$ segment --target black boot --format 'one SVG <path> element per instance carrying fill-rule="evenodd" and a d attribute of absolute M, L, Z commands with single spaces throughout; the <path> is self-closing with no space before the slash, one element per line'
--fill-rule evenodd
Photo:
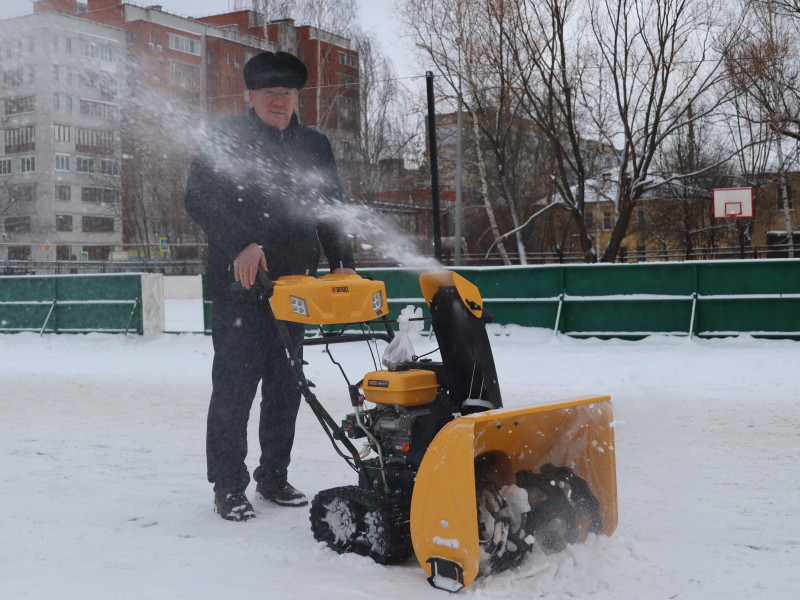
<path fill-rule="evenodd" d="M 263 481 L 257 483 L 257 492 L 261 494 L 264 498 L 282 506 L 304 506 L 308 504 L 306 496 L 286 481 L 270 482 Z"/>
<path fill-rule="evenodd" d="M 228 493 L 227 494 L 215 493 L 215 511 L 218 512 L 223 519 L 234 521 L 246 521 L 256 516 L 252 506 L 244 492 Z"/>

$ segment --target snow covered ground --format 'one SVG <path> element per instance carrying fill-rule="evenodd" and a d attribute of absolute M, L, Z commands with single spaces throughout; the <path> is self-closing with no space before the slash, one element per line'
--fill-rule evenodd
<path fill-rule="evenodd" d="M 448 595 L 429 586 L 417 561 L 386 568 L 356 555 L 337 555 L 312 539 L 306 509 L 281 508 L 251 496 L 258 518 L 245 523 L 225 522 L 212 512 L 212 491 L 205 479 L 204 434 L 212 355 L 210 338 L 198 334 L 137 336 L 16 334 L 0 338 L 0 598 L 60 600 L 274 598 L 441 599 Z M 800 593 L 800 412 L 797 390 L 798 342 L 744 338 L 717 340 L 650 338 L 639 342 L 557 339 L 549 331 L 491 325 L 490 332 L 505 402 L 509 407 L 593 393 L 612 395 L 615 413 L 620 526 L 613 537 L 594 537 L 557 555 L 531 554 L 519 568 L 477 581 L 459 594 L 464 598 L 632 599 L 796 599 Z M 354 483 L 353 473 L 333 451 L 308 408 L 302 406 L 289 480 L 310 495 L 323 488 Z M 309 375 L 321 400 L 337 418 L 349 407 L 343 380 L 319 348 L 307 352 Z M 167 303 L 167 329 L 201 329 L 199 301 L 176 299 Z M 359 375 L 372 368 L 364 349 L 337 347 L 334 353 Z M 251 421 L 251 467 L 257 462 L 255 417 Z M 429 338 L 417 334 L 413 340 L 418 353 L 432 346 Z"/>

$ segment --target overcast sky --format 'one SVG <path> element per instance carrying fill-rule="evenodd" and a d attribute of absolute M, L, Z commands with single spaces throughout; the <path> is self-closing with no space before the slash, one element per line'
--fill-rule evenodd
<path fill-rule="evenodd" d="M 384 52 L 392 58 L 398 76 L 407 77 L 417 75 L 424 76 L 424 72 L 431 66 L 414 67 L 411 50 L 412 44 L 400 36 L 401 24 L 395 17 L 392 8 L 394 0 L 356 0 L 361 7 L 360 20 L 363 29 L 376 35 L 382 46 Z M 148 0 L 131 3 L 141 5 L 160 4 L 165 11 L 184 16 L 203 16 L 225 12 L 234 4 L 226 0 Z M 32 12 L 32 0 L 0 0 L 0 18 L 24 15 Z"/>

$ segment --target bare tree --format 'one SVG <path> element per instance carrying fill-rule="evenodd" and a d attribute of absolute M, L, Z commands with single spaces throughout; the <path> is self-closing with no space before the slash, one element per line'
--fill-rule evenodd
<path fill-rule="evenodd" d="M 748 0 L 744 7 L 749 8 L 748 35 L 729 48 L 726 56 L 729 75 L 736 91 L 749 97 L 750 101 L 747 117 L 754 122 L 765 122 L 776 133 L 800 140 L 800 62 L 797 57 L 800 50 L 800 36 L 791 21 L 795 18 L 800 19 L 800 12 L 795 17 L 776 12 L 772 3 L 759 0 Z"/>
<path fill-rule="evenodd" d="M 391 173 L 391 165 L 401 161 L 420 137 L 410 120 L 416 112 L 407 108 L 413 105 L 408 98 L 408 91 L 398 86 L 391 61 L 384 55 L 374 37 L 359 32 L 355 40 L 359 58 L 359 100 L 360 134 L 358 139 L 361 189 L 361 196 L 368 201 L 372 200 L 377 192 L 382 189 L 387 178 Z"/>
<path fill-rule="evenodd" d="M 695 109 L 690 106 L 686 112 L 690 118 L 686 126 L 677 130 L 665 144 L 656 161 L 656 170 L 667 176 L 664 184 L 652 190 L 651 194 L 656 200 L 658 215 L 650 214 L 643 222 L 646 234 L 664 241 L 666 248 L 682 247 L 684 260 L 696 258 L 696 248 L 714 248 L 729 224 L 714 220 L 712 199 L 714 188 L 731 187 L 734 180 L 733 165 L 722 134 L 711 117 L 695 120 L 691 118 Z M 680 178 L 669 177 L 674 173 L 687 174 Z"/>
<path fill-rule="evenodd" d="M 588 142 L 597 141 L 615 149 L 618 190 L 616 201 L 616 221 L 601 260 L 615 261 L 639 199 L 652 187 L 661 183 L 651 176 L 655 158 L 672 134 L 690 122 L 717 111 L 724 97 L 717 91 L 726 71 L 722 68 L 723 52 L 732 31 L 736 31 L 737 15 L 726 15 L 725 4 L 718 0 L 543 0 L 494 0 L 498 7 L 515 16 L 515 25 L 505 30 L 522 78 L 520 88 L 530 117 L 542 128 L 554 155 L 557 170 L 552 174 L 562 200 L 571 212 L 586 260 L 598 260 L 583 220 L 586 180 L 591 176 L 597 148 Z M 691 115 L 686 110 L 692 105 L 704 108 Z"/>
<path fill-rule="evenodd" d="M 496 246 L 504 264 L 509 264 L 510 260 L 503 241 L 505 237 L 500 226 L 498 210 L 503 204 L 510 222 L 505 229 L 512 230 L 521 261 L 525 263 L 526 249 L 519 224 L 518 197 L 520 188 L 530 192 L 531 186 L 522 186 L 523 174 L 531 171 L 520 164 L 520 158 L 530 149 L 520 143 L 520 128 L 530 127 L 521 120 L 517 96 L 513 92 L 514 67 L 506 53 L 504 37 L 500 33 L 506 22 L 505 17 L 489 10 L 489 4 L 475 0 L 405 0 L 401 6 L 401 14 L 407 27 L 444 80 L 451 106 L 454 100 L 462 99 L 470 122 L 471 136 L 481 198 L 493 237 L 492 247 Z M 501 204 L 495 204 L 494 198 L 500 199 Z"/>
<path fill-rule="evenodd" d="M 788 199 L 787 174 L 788 154 L 796 154 L 800 140 L 800 61 L 797 56 L 800 51 L 800 36 L 792 21 L 800 17 L 798 12 L 777 11 L 775 3 L 758 0 L 752 0 L 745 5 L 750 8 L 748 36 L 729 49 L 726 56 L 732 91 L 736 93 L 736 115 L 740 130 L 747 124 L 746 132 L 757 132 L 757 136 L 750 135 L 752 146 L 765 148 L 764 161 L 774 149 L 777 165 L 761 164 L 759 170 L 746 172 L 762 174 L 771 167 L 777 170 L 776 191 L 783 200 L 783 213 L 789 257 L 793 256 L 792 221 Z M 742 157 L 754 158 L 752 149 L 742 146 Z"/>
<path fill-rule="evenodd" d="M 149 259 L 161 236 L 168 238 L 172 249 L 184 244 L 199 245 L 205 242 L 205 236 L 185 211 L 184 200 L 186 177 L 201 130 L 196 123 L 195 103 L 182 101 L 174 96 L 174 92 L 153 92 L 140 99 L 125 114 L 123 122 L 123 160 L 120 177 L 106 178 L 105 187 L 118 187 L 121 195 L 120 213 L 125 240 Z M 166 131 L 179 133 L 168 137 L 159 133 Z"/>

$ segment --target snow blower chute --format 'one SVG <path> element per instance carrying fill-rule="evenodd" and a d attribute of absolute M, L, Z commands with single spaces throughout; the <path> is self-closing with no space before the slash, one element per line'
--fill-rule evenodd
<path fill-rule="evenodd" d="M 346 379 L 353 412 L 337 423 L 317 399 L 304 375 L 298 349 L 287 346 L 287 354 L 303 394 L 335 448 L 357 473 L 358 483 L 320 491 L 312 501 L 310 515 L 313 536 L 338 552 L 357 552 L 384 564 L 403 562 L 414 552 L 435 587 L 456 592 L 479 576 L 517 566 L 536 543 L 547 551 L 558 551 L 592 533 L 612 535 L 617 525 L 616 481 L 611 403 L 607 396 L 574 398 L 547 405 L 504 408 L 485 324 L 490 320 L 477 287 L 453 272 L 422 273 L 420 283 L 438 345 L 441 361 L 411 356 L 384 369 L 378 365 L 355 384 Z M 320 326 L 317 336 L 305 338 L 303 346 L 324 345 L 336 365 L 331 346 L 346 342 L 398 342 L 388 318 L 384 283 L 352 275 L 326 275 L 318 278 L 294 276 L 263 283 L 273 288 L 270 304 L 276 319 Z M 355 448 L 354 440 L 362 440 L 362 449 Z"/>

